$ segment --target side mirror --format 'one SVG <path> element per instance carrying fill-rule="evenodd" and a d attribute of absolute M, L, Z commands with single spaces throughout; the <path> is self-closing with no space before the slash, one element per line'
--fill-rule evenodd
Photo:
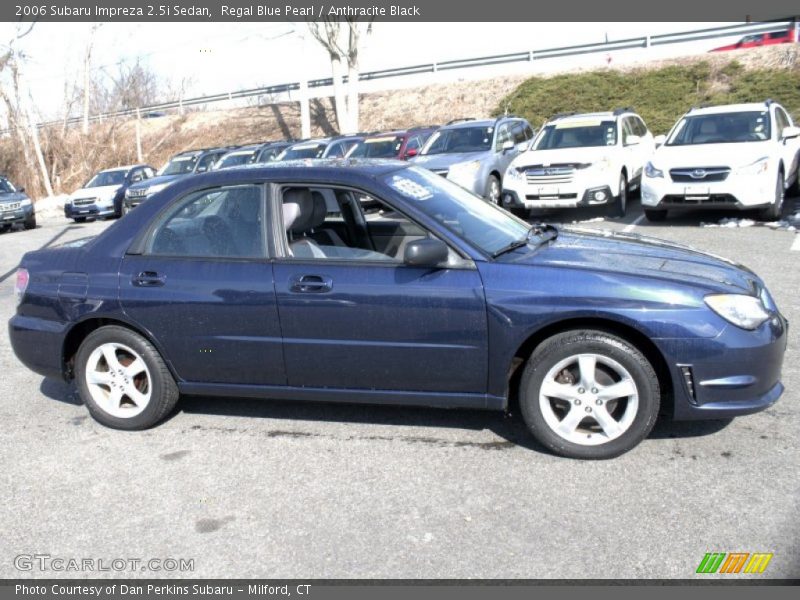
<path fill-rule="evenodd" d="M 800 136 L 800 127 L 794 126 L 787 126 L 782 131 L 782 139 L 790 139 L 795 138 Z"/>
<path fill-rule="evenodd" d="M 653 138 L 656 147 L 660 147 L 661 146 L 665 143 L 666 139 L 666 135 L 658 135 Z"/>
<path fill-rule="evenodd" d="M 418 149 L 416 149 L 412 148 L 405 151 L 405 157 L 406 159 L 411 158 L 418 155 Z"/>
<path fill-rule="evenodd" d="M 22 187 L 17 190 L 20 193 L 24 193 L 25 191 L 25 187 Z"/>
<path fill-rule="evenodd" d="M 515 145 L 513 141 L 511 140 L 507 140 L 502 144 L 502 148 L 503 152 L 514 149 Z"/>
<path fill-rule="evenodd" d="M 449 250 L 445 243 L 437 239 L 426 238 L 413 241 L 407 244 L 404 253 L 404 263 L 409 266 L 428 267 L 435 267 L 448 260 Z"/>
<path fill-rule="evenodd" d="M 637 145 L 641 143 L 642 139 L 640 136 L 636 135 L 628 135 L 625 141 L 625 145 L 629 146 L 633 145 Z"/>

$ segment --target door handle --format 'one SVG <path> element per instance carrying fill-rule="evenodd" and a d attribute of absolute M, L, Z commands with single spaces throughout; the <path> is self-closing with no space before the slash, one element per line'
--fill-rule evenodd
<path fill-rule="evenodd" d="M 295 276 L 290 279 L 290 290 L 299 293 L 322 293 L 331 291 L 332 287 L 332 280 L 330 277 L 315 275 L 304 275 L 302 276 Z"/>
<path fill-rule="evenodd" d="M 150 287 L 163 286 L 166 280 L 166 276 L 160 275 L 156 272 L 152 271 L 143 271 L 133 277 L 132 280 L 133 285 L 141 287 Z"/>

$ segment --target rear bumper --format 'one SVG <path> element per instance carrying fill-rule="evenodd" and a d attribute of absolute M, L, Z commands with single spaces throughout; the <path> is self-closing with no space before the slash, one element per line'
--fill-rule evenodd
<path fill-rule="evenodd" d="M 777 401 L 784 390 L 780 377 L 788 336 L 788 324 L 782 316 L 778 315 L 755 331 L 747 331 L 729 324 L 717 338 L 688 340 L 684 339 L 655 340 L 669 360 L 674 392 L 673 417 L 677 420 L 719 419 L 750 414 L 767 409 Z"/>
<path fill-rule="evenodd" d="M 47 377 L 64 378 L 64 372 L 62 358 L 63 343 L 67 332 L 68 324 L 39 318 L 16 315 L 9 320 L 9 337 L 12 348 L 18 359 L 27 367 L 37 373 Z"/>

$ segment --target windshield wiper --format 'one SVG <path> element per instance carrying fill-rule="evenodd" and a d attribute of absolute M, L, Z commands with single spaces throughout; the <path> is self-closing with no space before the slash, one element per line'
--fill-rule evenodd
<path fill-rule="evenodd" d="M 538 246 L 557 237 L 559 231 L 553 226 L 548 224 L 538 223 L 532 225 L 526 234 L 524 238 L 514 240 L 496 251 L 492 254 L 492 258 L 496 258 L 502 255 L 533 242 Z"/>

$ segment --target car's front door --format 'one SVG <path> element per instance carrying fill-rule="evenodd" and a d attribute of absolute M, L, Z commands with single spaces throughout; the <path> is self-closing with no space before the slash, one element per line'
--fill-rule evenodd
<path fill-rule="evenodd" d="M 212 188 L 192 193 L 176 201 L 157 222 L 135 254 L 128 253 L 121 262 L 119 290 L 123 309 L 133 323 L 149 331 L 181 379 L 189 382 L 264 385 L 282 385 L 286 382 L 271 263 L 267 260 L 264 221 L 265 202 L 262 185 L 243 185 Z"/>
<path fill-rule="evenodd" d="M 488 349 L 486 308 L 480 275 L 471 262 L 457 259 L 452 268 L 433 268 L 404 265 L 403 252 L 410 241 L 431 237 L 430 233 L 375 197 L 351 190 L 287 185 L 275 190 L 275 208 L 286 228 L 278 253 L 284 255 L 273 264 L 289 385 L 360 390 L 396 390 L 435 393 L 486 394 Z"/>

